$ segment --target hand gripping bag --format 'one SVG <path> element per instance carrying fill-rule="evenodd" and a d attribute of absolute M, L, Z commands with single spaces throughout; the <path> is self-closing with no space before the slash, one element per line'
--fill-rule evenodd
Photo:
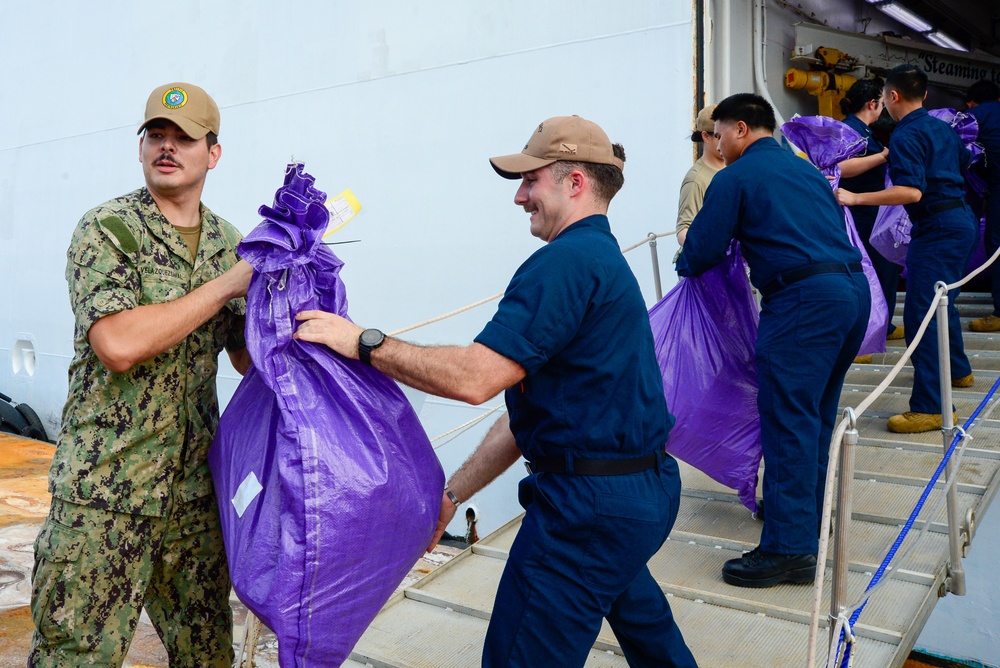
<path fill-rule="evenodd" d="M 909 242 L 912 223 L 903 205 L 882 206 L 874 223 L 870 242 L 884 257 L 897 264 L 905 266 L 906 254 Z M 949 123 L 964 144 L 973 154 L 970 166 L 982 163 L 984 155 L 983 147 L 976 142 L 978 135 L 978 122 L 973 115 L 947 108 L 930 110 L 928 114 Z M 982 198 L 988 188 L 979 170 L 971 169 L 966 174 L 967 189 Z M 884 182 L 887 189 L 893 185 L 888 171 Z M 985 257 L 984 249 L 978 257 Z M 981 245 L 983 235 L 979 238 Z"/>
<path fill-rule="evenodd" d="M 430 542 L 439 512 L 444 476 L 430 443 L 408 401 L 394 381 L 358 361 L 341 358 L 323 346 L 291 339 L 297 311 L 320 309 L 347 316 L 346 292 L 338 274 L 343 263 L 320 241 L 329 221 L 325 198 L 300 165 L 288 165 L 284 186 L 277 191 L 273 207 L 261 207 L 262 223 L 240 244 L 240 254 L 255 267 L 247 299 L 247 343 L 254 362 L 225 411 L 209 455 L 233 585 L 241 601 L 278 635 L 281 666 L 340 666 L 373 618 Z"/>
<path fill-rule="evenodd" d="M 662 373 L 666 402 L 676 420 L 666 447 L 668 452 L 736 491 L 741 502 L 752 511 L 757 511 L 755 493 L 762 452 L 761 448 L 754 349 L 756 343 L 759 312 L 753 297 L 738 243 L 732 242 L 726 261 L 699 277 L 682 278 L 674 288 L 650 309 L 649 316 L 654 338 L 655 353 Z"/>
<path fill-rule="evenodd" d="M 796 118 L 783 124 L 781 130 L 788 140 L 805 152 L 811 162 L 818 167 L 823 174 L 831 179 L 830 184 L 833 189 L 838 188 L 841 174 L 838 164 L 864 150 L 867 141 L 851 127 L 838 120 L 823 116 L 808 116 Z M 858 354 L 863 355 L 884 351 L 889 320 L 888 307 L 877 276 L 866 249 L 858 233 L 849 209 L 845 205 L 844 210 L 846 230 L 851 244 L 861 252 L 863 271 L 867 280 L 871 297 L 871 310 L 864 340 Z"/>

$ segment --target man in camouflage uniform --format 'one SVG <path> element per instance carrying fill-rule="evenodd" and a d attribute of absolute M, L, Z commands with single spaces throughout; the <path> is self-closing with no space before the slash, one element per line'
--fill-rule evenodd
<path fill-rule="evenodd" d="M 240 232 L 199 203 L 206 176 L 220 158 L 218 106 L 200 87 L 176 82 L 154 90 L 147 104 L 139 145 L 146 186 L 89 211 L 78 224 L 69 249 L 66 274 L 75 318 L 74 357 L 69 370 L 69 387 L 56 454 L 49 475 L 52 509 L 36 541 L 31 608 L 35 626 L 29 666 L 122 665 L 144 605 L 169 654 L 171 666 L 230 666 L 233 661 L 228 571 L 207 455 L 219 419 L 216 390 L 217 356 L 224 347 L 241 374 L 250 364 L 243 338 L 245 296 L 252 269 L 235 254 Z"/>

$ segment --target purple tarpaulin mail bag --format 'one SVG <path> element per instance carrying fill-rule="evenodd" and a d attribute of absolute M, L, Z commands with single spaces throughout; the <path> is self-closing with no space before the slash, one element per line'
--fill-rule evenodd
<path fill-rule="evenodd" d="M 240 254 L 255 267 L 247 299 L 247 345 L 254 362 L 225 411 L 209 455 L 233 585 L 240 599 L 278 636 L 281 666 L 340 666 L 376 614 L 429 544 L 439 512 L 445 478 L 427 437 L 407 399 L 393 381 L 370 366 L 338 356 L 324 346 L 292 339 L 296 312 L 315 308 L 347 316 L 346 292 L 339 275 L 342 263 L 321 241 L 329 220 L 324 194 L 313 187 L 313 180 L 299 165 L 288 165 L 284 186 L 276 192 L 274 206 L 259 209 L 264 221 L 240 244 Z"/>
<path fill-rule="evenodd" d="M 754 353 L 759 316 L 738 243 L 730 245 L 728 260 L 699 277 L 684 278 L 649 311 L 656 355 L 662 374 L 667 405 L 676 418 L 666 448 L 667 452 L 704 472 L 718 482 L 736 490 L 741 503 L 756 512 L 755 490 L 762 453 L 757 398 L 757 378 Z"/>

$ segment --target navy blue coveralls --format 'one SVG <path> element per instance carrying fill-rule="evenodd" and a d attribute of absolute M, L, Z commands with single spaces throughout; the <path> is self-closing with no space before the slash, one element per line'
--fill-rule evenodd
<path fill-rule="evenodd" d="M 969 166 L 971 155 L 949 124 L 929 115 L 925 109 L 919 108 L 904 116 L 897 124 L 890 141 L 889 167 L 893 185 L 914 187 L 922 192 L 920 202 L 905 206 L 912 223 L 910 243 L 906 254 L 907 282 L 904 310 L 905 341 L 909 345 L 935 296 L 934 285 L 939 281 L 954 283 L 962 277 L 978 239 L 978 228 L 971 210 L 965 202 L 965 183 L 962 171 Z M 937 342 L 937 320 L 935 316 L 911 358 L 914 369 L 914 378 L 910 404 L 910 411 L 933 414 L 942 413 Z M 959 289 L 949 291 L 948 319 L 952 378 L 961 378 L 973 372 L 965 354 L 960 321 L 955 302 Z"/>
<path fill-rule="evenodd" d="M 988 257 L 992 255 L 1000 245 L 1000 101 L 986 101 L 968 110 L 977 120 L 979 127 L 978 141 L 985 148 L 986 160 L 986 173 L 989 190 L 986 202 L 986 232 L 985 245 Z M 994 308 L 994 315 L 1000 316 L 1000 266 L 993 265 L 992 274 L 992 292 Z"/>
<path fill-rule="evenodd" d="M 484 647 L 483 666 L 583 666 L 601 627 L 602 618 L 607 618 L 631 666 L 696 666 L 695 661 L 674 621 L 667 600 L 645 564 L 665 540 L 676 518 L 680 493 L 678 464 L 663 451 L 673 420 L 667 409 L 647 311 L 639 287 L 603 214 L 578 220 L 526 260 L 513 277 L 495 315 L 475 340 L 523 366 L 528 376 L 505 393 L 512 433 L 526 461 L 556 460 L 570 471 L 583 460 L 625 460 L 658 453 L 650 469 L 623 475 L 582 475 L 550 472 L 532 473 L 519 484 L 519 501 L 527 509 L 501 578 Z"/>
<path fill-rule="evenodd" d="M 869 242 L 879 210 L 878 206 L 857 205 L 849 207 L 857 230 L 868 254 L 886 301 L 890 326 L 887 332 L 891 334 L 895 327 L 891 322 L 895 310 L 900 266 L 884 257 Z M 840 187 L 855 193 L 877 192 L 885 189 L 886 165 L 879 165 L 854 177 L 841 179 Z M 869 126 L 854 114 L 849 114 L 843 122 L 859 133 L 867 142 L 865 151 L 856 157 L 863 157 L 882 153 L 884 147 L 873 135 Z"/>
<path fill-rule="evenodd" d="M 758 381 L 758 405 L 764 463 L 763 492 L 765 518 L 759 547 L 766 552 L 784 554 L 816 554 L 830 442 L 838 414 L 837 409 L 844 378 L 864 339 L 870 311 L 870 289 L 861 268 L 861 253 L 850 244 L 842 211 L 827 180 L 814 166 L 784 149 L 770 136 L 748 145 L 742 156 L 717 174 L 706 192 L 704 205 L 692 223 L 676 270 L 683 276 L 697 276 L 722 262 L 731 239 L 736 238 L 748 263 L 753 283 L 764 295 L 755 352 Z"/>

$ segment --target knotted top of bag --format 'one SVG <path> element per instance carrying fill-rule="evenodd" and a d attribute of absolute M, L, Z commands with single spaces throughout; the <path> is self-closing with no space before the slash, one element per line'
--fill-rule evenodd
<path fill-rule="evenodd" d="M 326 194 L 314 187 L 314 177 L 304 172 L 304 164 L 292 163 L 286 166 L 284 185 L 276 192 L 273 206 L 260 206 L 259 213 L 264 219 L 240 244 L 240 255 L 263 274 L 309 263 L 322 246 L 321 241 L 329 223 L 329 213 L 325 206 Z"/>
<path fill-rule="evenodd" d="M 823 116 L 807 116 L 793 119 L 782 125 L 781 131 L 794 145 L 804 151 L 811 162 L 830 176 L 829 170 L 844 160 L 864 150 L 867 140 L 851 127 L 835 119 Z"/>

